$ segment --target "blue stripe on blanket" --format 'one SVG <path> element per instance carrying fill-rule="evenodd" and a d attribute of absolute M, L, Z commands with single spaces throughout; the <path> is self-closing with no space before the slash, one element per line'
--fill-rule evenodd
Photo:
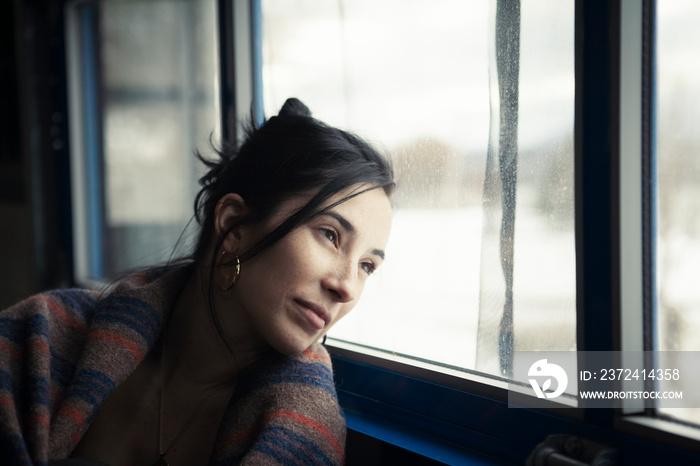
<path fill-rule="evenodd" d="M 24 343 L 27 337 L 28 329 L 24 321 L 6 317 L 4 318 L 0 318 L 0 336 L 14 343 Z"/>
<path fill-rule="evenodd" d="M 16 386 L 13 381 L 10 373 L 4 369 L 0 369 L 0 390 L 7 391 L 14 402 L 14 409 L 20 419 L 26 408 L 26 402 L 28 399 L 28 395 L 21 385 L 23 381 L 19 381 L 20 386 Z"/>
<path fill-rule="evenodd" d="M 14 344 L 18 345 L 17 349 L 22 350 L 28 342 L 29 335 L 40 335 L 48 337 L 49 333 L 49 325 L 47 319 L 42 315 L 33 315 L 30 319 L 28 323 L 21 320 L 17 320 L 12 318 L 0 318 L 0 336 Z"/>
<path fill-rule="evenodd" d="M 81 399 L 86 402 L 95 410 L 104 400 L 114 388 L 114 382 L 106 375 L 100 371 L 83 369 L 76 372 L 73 380 L 66 394 L 69 397 L 75 397 Z"/>
<path fill-rule="evenodd" d="M 33 407 L 38 405 L 42 405 L 49 409 L 51 405 L 50 392 L 49 388 L 50 384 L 47 378 L 43 376 L 32 376 L 29 382 L 29 388 L 30 398 Z"/>
<path fill-rule="evenodd" d="M 244 396 L 259 389 L 264 386 L 267 387 L 284 383 L 292 383 L 310 385 L 320 388 L 335 398 L 336 394 L 332 372 L 329 367 L 319 362 L 305 362 L 287 359 L 281 367 L 277 364 L 264 364 L 257 368 L 255 373 L 241 381 L 237 390 L 239 396 Z"/>
<path fill-rule="evenodd" d="M 283 465 L 311 465 L 315 464 L 324 465 L 331 464 L 332 461 L 314 441 L 291 430 L 280 426 L 269 426 L 253 450 L 258 451 L 267 455 Z"/>
<path fill-rule="evenodd" d="M 153 344 L 158 335 L 160 327 L 160 317 L 154 308 L 144 301 L 133 297 L 117 296 L 109 296 L 102 304 L 103 308 L 95 318 L 95 322 L 111 324 L 123 325 L 135 331 L 142 336 L 149 347 Z"/>
<path fill-rule="evenodd" d="M 0 369 L 0 389 L 5 390 L 10 394 L 13 399 L 15 398 L 15 388 L 12 379 L 11 375 L 4 369 Z"/>
<path fill-rule="evenodd" d="M 77 365 L 69 361 L 52 349 L 51 354 L 51 365 L 50 367 L 52 380 L 64 387 L 70 383 Z"/>
<path fill-rule="evenodd" d="M 292 361 L 282 368 L 277 370 L 265 377 L 267 383 L 271 383 L 275 384 L 282 383 L 300 383 L 312 385 L 322 389 L 332 395 L 335 395 L 335 386 L 331 370 L 323 364 L 319 363 L 310 363 L 298 361 Z"/>
<path fill-rule="evenodd" d="M 84 290 L 75 288 L 70 289 L 55 290 L 47 292 L 49 295 L 59 299 L 63 304 L 79 314 L 86 320 L 89 320 L 94 309 L 96 301 L 94 297 Z"/>
<path fill-rule="evenodd" d="M 48 321 L 45 316 L 37 314 L 30 319 L 29 324 L 32 330 L 32 336 L 36 335 L 40 335 L 49 338 L 50 333 L 49 330 L 49 325 Z"/>

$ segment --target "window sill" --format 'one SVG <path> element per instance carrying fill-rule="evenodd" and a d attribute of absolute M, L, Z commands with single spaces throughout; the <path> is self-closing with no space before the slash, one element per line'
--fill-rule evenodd
<path fill-rule="evenodd" d="M 346 412 L 348 432 L 348 452 L 347 465 L 360 464 L 367 465 L 396 463 L 398 459 L 403 464 L 466 464 L 480 466 L 489 466 L 503 463 L 473 452 L 462 449 L 436 438 L 432 438 L 408 428 L 387 422 L 381 419 L 368 417 L 358 413 Z M 411 454 L 402 453 L 401 449 Z"/>
<path fill-rule="evenodd" d="M 615 425 L 620 431 L 640 437 L 662 443 L 688 451 L 700 453 L 700 427 L 688 425 L 681 422 L 660 418 L 637 415 L 628 415 L 617 419 Z"/>
<path fill-rule="evenodd" d="M 392 361 L 376 360 L 371 356 L 331 347 L 339 400 L 348 418 L 349 440 L 353 432 L 367 437 L 364 442 L 374 445 L 383 444 L 413 452 L 423 458 L 462 465 L 467 457 L 486 464 L 523 464 L 532 451 L 551 434 L 569 434 L 611 446 L 619 452 L 620 464 L 700 464 L 699 430 L 675 422 L 639 416 L 617 416 L 612 411 L 596 409 L 586 411 L 581 409 L 545 410 L 510 408 L 502 398 L 504 390 L 470 381 L 480 392 L 447 385 L 422 377 L 415 369 Z"/>

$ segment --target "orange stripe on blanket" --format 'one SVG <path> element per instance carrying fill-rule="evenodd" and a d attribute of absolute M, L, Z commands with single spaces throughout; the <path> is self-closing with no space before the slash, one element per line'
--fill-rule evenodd
<path fill-rule="evenodd" d="M 140 361 L 143 359 L 143 352 L 134 344 L 129 340 L 114 332 L 107 331 L 103 330 L 97 330 L 99 331 L 94 331 L 89 334 L 90 339 L 104 340 L 108 340 L 116 343 L 123 347 L 132 353 L 133 357 Z"/>
<path fill-rule="evenodd" d="M 8 394 L 2 394 L 4 395 L 0 395 L 0 406 L 7 406 L 14 407 L 15 405 L 13 398 Z"/>
<path fill-rule="evenodd" d="M 54 406 L 57 402 L 62 396 L 62 391 L 52 383 L 50 390 L 51 402 Z"/>
<path fill-rule="evenodd" d="M 22 351 L 16 348 L 10 343 L 8 343 L 2 340 L 0 340 L 0 350 L 2 350 L 8 354 L 14 359 L 19 359 L 22 355 Z"/>
<path fill-rule="evenodd" d="M 50 423 L 49 419 L 47 415 L 38 413 L 33 413 L 35 414 L 32 414 L 29 420 L 30 424 L 38 424 L 42 426 L 42 427 L 49 428 L 50 424 Z"/>
<path fill-rule="evenodd" d="M 310 348 L 307 348 L 303 353 L 305 356 L 314 359 L 320 359 L 330 361 L 330 357 L 326 355 L 323 354 L 313 353 Z"/>
<path fill-rule="evenodd" d="M 85 415 L 78 410 L 74 408 L 68 407 L 62 407 L 57 414 L 57 417 L 62 416 L 72 419 L 75 423 L 79 425 L 83 425 L 85 421 Z"/>
<path fill-rule="evenodd" d="M 23 352 L 17 348 L 12 344 L 2 340 L 0 340 L 0 349 L 10 355 L 14 359 L 21 359 Z M 47 355 L 50 354 L 48 345 L 45 341 L 41 340 L 34 339 L 29 342 L 30 347 L 35 350 L 39 350 Z"/>
<path fill-rule="evenodd" d="M 302 415 L 296 412 L 285 410 L 278 410 L 270 413 L 266 416 L 266 420 L 270 420 L 274 418 L 284 418 L 291 419 L 314 429 L 318 431 L 329 443 L 336 453 L 341 459 L 344 458 L 344 451 L 343 449 L 333 435 L 324 424 Z"/>
<path fill-rule="evenodd" d="M 36 339 L 31 341 L 30 346 L 31 347 L 44 353 L 48 356 L 50 354 L 50 350 L 48 345 L 45 341 L 41 340 L 36 340 Z"/>
<path fill-rule="evenodd" d="M 260 428 L 259 422 L 252 427 L 246 430 L 239 432 L 235 432 L 231 434 L 223 439 L 217 444 L 215 449 L 219 450 L 241 441 L 246 440 L 254 435 Z"/>
<path fill-rule="evenodd" d="M 41 295 L 41 297 L 45 303 L 53 312 L 56 315 L 69 327 L 73 328 L 81 333 L 85 333 L 86 329 L 83 324 L 67 314 L 61 306 L 49 297 L 45 295 Z"/>

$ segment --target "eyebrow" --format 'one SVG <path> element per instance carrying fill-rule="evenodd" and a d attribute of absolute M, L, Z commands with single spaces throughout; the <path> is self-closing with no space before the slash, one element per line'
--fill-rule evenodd
<path fill-rule="evenodd" d="M 377 249 L 373 249 L 372 248 L 371 253 L 379 257 L 383 260 L 385 259 L 385 255 L 384 251 Z"/>
<path fill-rule="evenodd" d="M 344 217 L 336 212 L 330 211 L 324 213 L 325 214 L 337 220 L 346 231 L 348 233 L 355 236 L 357 232 L 354 226 Z"/>
<path fill-rule="evenodd" d="M 323 214 L 327 215 L 338 221 L 342 227 L 348 234 L 352 235 L 356 235 L 357 231 L 353 225 L 344 217 L 338 213 L 333 211 L 328 211 Z M 379 256 L 383 261 L 385 258 L 385 251 L 378 249 L 372 249 L 370 252 L 374 255 Z"/>

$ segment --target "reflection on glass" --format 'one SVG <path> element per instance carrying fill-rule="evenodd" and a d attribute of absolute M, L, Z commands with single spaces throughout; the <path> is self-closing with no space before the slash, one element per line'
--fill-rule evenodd
<path fill-rule="evenodd" d="M 215 85 L 217 78 L 215 1 L 151 1 L 103 2 L 99 4 L 99 66 L 105 187 L 104 202 L 105 215 L 102 241 L 104 258 L 103 276 L 109 277 L 128 268 L 164 261 L 169 258 L 181 232 L 192 215 L 192 201 L 195 195 L 198 164 L 193 154 L 196 149 L 209 149 L 209 137 L 217 128 L 217 101 Z"/>
<path fill-rule="evenodd" d="M 263 79 L 265 112 L 273 116 L 288 96 L 299 97 L 321 119 L 356 132 L 391 155 L 400 185 L 394 197 L 395 215 L 386 261 L 368 284 L 359 306 L 331 332 L 331 337 L 456 368 L 467 368 L 500 375 L 497 344 L 503 305 L 485 306 L 483 296 L 491 295 L 503 302 L 503 275 L 497 254 L 500 243 L 500 209 L 490 212 L 486 207 L 500 191 L 484 190 L 492 116 L 499 113 L 498 98 L 490 98 L 492 38 L 495 28 L 495 1 L 427 0 L 410 2 L 358 0 L 333 2 L 263 0 Z M 513 342 L 515 350 L 575 350 L 575 268 L 573 222 L 574 1 L 542 0 L 523 3 L 520 20 L 519 95 L 515 186 L 513 262 Z"/>
<path fill-rule="evenodd" d="M 657 87 L 658 98 L 657 121 L 657 171 L 658 175 L 657 248 L 658 341 L 660 350 L 700 351 L 700 288 L 697 281 L 700 276 L 700 154 L 700 134 L 697 130 L 697 124 L 700 119 L 700 68 L 694 58 L 700 48 L 700 30 L 696 27 L 700 15 L 700 3 L 692 0 L 661 1 L 657 3 Z M 700 424 L 700 407 L 696 409 L 675 409 L 661 410 L 666 414 Z M 697 381 L 688 381 L 687 390 L 697 390 Z"/>

